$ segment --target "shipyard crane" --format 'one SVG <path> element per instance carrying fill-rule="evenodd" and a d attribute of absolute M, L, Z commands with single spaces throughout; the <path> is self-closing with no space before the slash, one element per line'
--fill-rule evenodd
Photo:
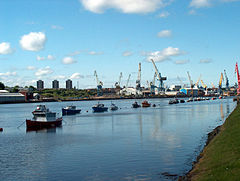
<path fill-rule="evenodd" d="M 224 70 L 224 72 L 226 83 L 226 90 L 229 91 L 229 80 L 226 73 L 226 70 Z"/>
<path fill-rule="evenodd" d="M 240 78 L 238 66 L 238 63 L 236 63 L 235 68 L 235 73 L 237 74 L 238 86 L 237 91 L 237 95 L 239 95 L 240 93 Z"/>
<path fill-rule="evenodd" d="M 122 76 L 122 72 L 120 72 L 119 81 L 115 83 L 116 88 L 119 88 L 120 90 L 121 86 L 120 85 Z"/>
<path fill-rule="evenodd" d="M 102 96 L 103 94 L 102 88 L 103 84 L 102 81 L 99 81 L 98 76 L 96 70 L 94 72 L 94 76 L 96 77 L 97 85 L 97 94 L 98 96 Z"/>
<path fill-rule="evenodd" d="M 198 87 L 200 79 L 201 79 L 201 75 L 200 75 L 196 83 L 195 82 L 195 87 Z"/>
<path fill-rule="evenodd" d="M 139 63 L 138 76 L 136 82 L 136 90 L 141 90 L 141 63 Z"/>
<path fill-rule="evenodd" d="M 153 80 L 154 81 L 150 82 L 150 91 L 151 95 L 154 95 L 155 93 L 155 88 L 156 88 L 155 84 L 155 80 L 157 75 L 155 71 L 154 75 Z"/>
<path fill-rule="evenodd" d="M 131 76 L 131 74 L 129 74 L 126 85 L 126 88 L 128 88 L 129 81 Z"/>
<path fill-rule="evenodd" d="M 222 83 L 224 79 L 223 77 L 223 73 L 222 72 L 220 77 L 219 84 L 219 90 L 218 91 L 221 96 L 223 92 L 222 91 Z"/>
<path fill-rule="evenodd" d="M 193 82 L 189 73 L 190 72 L 187 72 L 189 81 L 190 83 L 190 87 L 193 88 L 194 86 Z"/>
<path fill-rule="evenodd" d="M 178 75 L 177 78 L 178 79 L 180 83 L 182 88 L 184 87 L 184 85 L 182 81 Z"/>
<path fill-rule="evenodd" d="M 207 85 L 202 81 L 204 80 L 201 80 L 202 87 L 205 89 L 207 89 Z"/>
<path fill-rule="evenodd" d="M 162 77 L 160 72 L 158 70 L 153 59 L 151 59 L 152 62 L 155 69 L 155 72 L 158 78 L 157 81 L 158 79 L 159 83 L 158 92 L 162 92 L 162 94 L 165 90 L 163 81 L 167 80 L 167 77 Z"/>

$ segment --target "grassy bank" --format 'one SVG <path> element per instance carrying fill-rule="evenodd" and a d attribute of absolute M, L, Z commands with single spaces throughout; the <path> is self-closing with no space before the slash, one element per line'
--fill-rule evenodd
<path fill-rule="evenodd" d="M 240 180 L 240 105 L 238 105 L 228 118 L 220 129 L 220 133 L 216 135 L 204 149 L 200 156 L 201 157 L 194 167 L 192 171 L 188 175 L 191 180 L 231 180 Z"/>

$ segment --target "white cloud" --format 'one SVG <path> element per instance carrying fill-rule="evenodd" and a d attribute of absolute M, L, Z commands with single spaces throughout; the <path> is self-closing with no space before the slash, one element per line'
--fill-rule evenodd
<path fill-rule="evenodd" d="M 4 73 L 0 73 L 0 76 L 16 76 L 18 74 L 15 72 L 8 72 Z"/>
<path fill-rule="evenodd" d="M 159 51 L 147 53 L 144 55 L 146 56 L 148 61 L 151 61 L 152 58 L 155 62 L 162 62 L 168 60 L 169 60 L 174 56 L 178 56 L 184 54 L 184 53 L 182 50 L 181 52 L 179 48 L 167 47 L 169 48 L 166 48 L 161 51 Z"/>
<path fill-rule="evenodd" d="M 29 66 L 28 65 L 27 70 L 35 70 L 37 68 L 33 66 Z"/>
<path fill-rule="evenodd" d="M 189 60 L 176 60 L 174 63 L 179 65 L 186 64 L 190 62 Z"/>
<path fill-rule="evenodd" d="M 2 42 L 1 44 L 0 42 L 0 55 L 3 55 L 10 54 L 14 52 L 15 51 L 11 48 L 10 43 L 6 42 Z"/>
<path fill-rule="evenodd" d="M 165 18 L 169 16 L 171 14 L 168 12 L 164 12 L 160 13 L 157 17 L 161 18 Z"/>
<path fill-rule="evenodd" d="M 54 60 L 56 58 L 52 55 L 48 55 L 47 58 L 49 60 Z"/>
<path fill-rule="evenodd" d="M 122 54 L 122 56 L 128 57 L 126 56 L 132 56 L 134 54 L 130 51 L 124 51 Z"/>
<path fill-rule="evenodd" d="M 66 79 L 67 77 L 63 75 L 56 75 L 58 76 L 54 76 L 53 79 Z"/>
<path fill-rule="evenodd" d="M 42 57 L 38 55 L 36 59 L 40 61 L 43 60 L 47 60 L 45 59 L 50 60 L 54 60 L 56 58 L 52 55 L 48 55 L 47 57 Z"/>
<path fill-rule="evenodd" d="M 198 8 L 207 7 L 211 6 L 210 1 L 211 0 L 192 0 L 190 3 L 190 7 Z"/>
<path fill-rule="evenodd" d="M 207 64 L 205 63 L 211 63 L 213 61 L 210 59 L 202 59 L 201 58 L 200 63 L 205 64 L 203 63 Z"/>
<path fill-rule="evenodd" d="M 65 64 L 72 64 L 77 62 L 71 57 L 65 57 L 62 59 L 62 63 Z"/>
<path fill-rule="evenodd" d="M 63 27 L 58 25 L 52 25 L 51 27 L 52 29 L 61 30 L 63 29 Z"/>
<path fill-rule="evenodd" d="M 165 6 L 169 3 L 173 1 L 171 0 L 78 0 L 81 2 L 85 9 L 86 9 L 95 13 L 103 13 L 105 10 L 110 9 L 116 9 L 124 13 L 146 13 L 153 12 L 160 8 Z"/>
<path fill-rule="evenodd" d="M 75 51 L 71 53 L 70 52 L 69 56 L 75 56 L 80 54 L 84 51 Z"/>
<path fill-rule="evenodd" d="M 193 9 L 189 11 L 190 16 L 191 15 L 195 15 L 196 13 L 197 12 Z"/>
<path fill-rule="evenodd" d="M 45 60 L 45 57 L 43 57 L 37 56 L 36 58 L 38 61 Z"/>
<path fill-rule="evenodd" d="M 22 48 L 22 49 L 30 51 L 39 51 L 43 49 L 45 45 L 47 39 L 45 34 L 41 32 L 32 32 L 30 33 L 22 36 L 19 42 Z"/>
<path fill-rule="evenodd" d="M 87 53 L 90 55 L 102 55 L 103 53 L 104 52 L 99 52 L 91 51 Z"/>
<path fill-rule="evenodd" d="M 83 78 L 85 77 L 79 74 L 81 73 L 75 73 L 71 75 L 70 78 L 71 79 L 78 79 Z"/>
<path fill-rule="evenodd" d="M 160 38 L 169 37 L 171 37 L 172 33 L 171 30 L 162 30 L 164 31 L 158 32 L 157 36 Z"/>
<path fill-rule="evenodd" d="M 35 73 L 35 75 L 39 77 L 39 76 L 43 76 L 48 75 L 54 72 L 53 71 L 48 65 L 47 67 L 38 69 Z"/>

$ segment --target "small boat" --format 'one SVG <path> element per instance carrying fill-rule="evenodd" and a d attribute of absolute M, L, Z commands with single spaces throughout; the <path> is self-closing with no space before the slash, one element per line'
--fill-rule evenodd
<path fill-rule="evenodd" d="M 62 113 L 63 117 L 65 115 L 73 115 L 81 112 L 81 109 L 76 109 L 76 106 L 71 106 L 73 105 L 69 106 L 68 106 L 64 108 L 62 108 Z"/>
<path fill-rule="evenodd" d="M 108 107 L 104 107 L 104 104 L 98 104 L 100 103 L 97 104 L 92 107 L 94 113 L 95 112 L 103 112 L 108 111 Z"/>
<path fill-rule="evenodd" d="M 62 117 L 58 118 L 56 118 L 56 112 L 52 112 L 44 105 L 38 105 L 36 109 L 32 112 L 33 116 L 32 120 L 26 120 L 26 124 L 27 130 L 35 130 L 47 128 L 57 127 L 62 125 Z"/>
<path fill-rule="evenodd" d="M 185 103 L 185 100 L 181 99 L 180 102 L 181 103 Z"/>
<path fill-rule="evenodd" d="M 176 99 L 173 99 L 169 100 L 169 104 L 178 104 L 179 102 L 179 100 L 175 98 Z"/>
<path fill-rule="evenodd" d="M 193 98 L 191 97 L 186 101 L 189 102 L 193 102 Z"/>
<path fill-rule="evenodd" d="M 111 103 L 110 110 L 114 111 L 117 110 L 118 110 L 118 106 L 114 105 L 116 104 Z"/>
<path fill-rule="evenodd" d="M 153 104 L 152 107 L 156 107 L 156 104 Z"/>
<path fill-rule="evenodd" d="M 216 98 L 217 97 L 212 97 L 211 100 L 215 100 Z"/>
<path fill-rule="evenodd" d="M 142 107 L 150 107 L 151 105 L 152 104 L 148 103 L 149 102 L 145 100 L 145 101 L 142 102 Z"/>
<path fill-rule="evenodd" d="M 135 101 L 132 105 L 133 108 L 137 108 L 142 107 Z"/>

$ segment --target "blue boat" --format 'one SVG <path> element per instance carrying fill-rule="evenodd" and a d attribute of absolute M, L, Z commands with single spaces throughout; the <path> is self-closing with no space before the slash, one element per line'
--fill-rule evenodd
<path fill-rule="evenodd" d="M 77 114 L 81 112 L 81 109 L 76 109 L 76 106 L 68 106 L 64 108 L 62 108 L 62 113 L 63 117 L 65 115 L 73 115 Z"/>
<path fill-rule="evenodd" d="M 104 104 L 98 104 L 100 103 L 97 104 L 92 107 L 94 113 L 95 112 L 103 112 L 108 111 L 108 107 L 104 107 Z"/>

